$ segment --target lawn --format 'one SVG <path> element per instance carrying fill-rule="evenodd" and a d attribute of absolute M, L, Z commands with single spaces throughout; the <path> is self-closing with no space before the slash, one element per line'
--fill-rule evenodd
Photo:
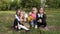
<path fill-rule="evenodd" d="M 49 31 L 42 31 L 38 29 L 35 29 L 33 28 L 31 29 L 31 32 L 28 33 L 25 32 L 25 30 L 22 30 L 21 32 L 15 31 L 15 30 L 13 30 L 11 28 L 12 25 L 13 25 L 13 22 L 14 22 L 14 15 L 15 15 L 15 11 L 0 11 L 0 34 L 60 34 L 60 18 L 59 18 L 60 17 L 60 9 L 46 9 L 46 14 L 47 14 L 47 24 L 49 28 L 49 26 L 54 26 L 55 28 L 52 27 Z M 42 33 L 39 33 L 42 32 Z M 56 27 L 55 26 L 56 26 Z M 58 26 L 58 27 L 57 27 Z"/>

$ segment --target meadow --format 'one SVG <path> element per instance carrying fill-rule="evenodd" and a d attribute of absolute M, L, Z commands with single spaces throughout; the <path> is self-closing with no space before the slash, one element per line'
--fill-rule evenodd
<path fill-rule="evenodd" d="M 31 28 L 31 31 L 27 33 L 24 31 L 26 30 L 23 30 L 20 32 L 13 30 L 11 28 L 13 25 L 14 19 L 15 11 L 0 11 L 0 34 L 56 34 L 60 34 L 60 9 L 46 9 L 47 19 L 47 26 L 49 27 L 49 31 L 42 31 L 38 29 Z"/>

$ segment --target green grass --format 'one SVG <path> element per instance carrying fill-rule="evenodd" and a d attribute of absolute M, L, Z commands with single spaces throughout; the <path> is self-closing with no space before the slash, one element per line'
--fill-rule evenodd
<path fill-rule="evenodd" d="M 22 32 L 18 32 L 16 31 L 11 29 L 12 24 L 13 26 L 14 19 L 15 11 L 0 11 L 0 34 L 27 34 L 25 31 L 25 30 L 20 31 Z M 46 9 L 47 17 L 47 22 L 48 26 L 60 26 L 60 9 Z M 56 30 L 52 30 L 46 31 L 42 31 L 42 34 L 60 34 L 60 29 Z M 38 29 L 34 29 L 32 28 L 30 33 L 27 33 L 30 34 L 40 34 L 40 30 Z"/>

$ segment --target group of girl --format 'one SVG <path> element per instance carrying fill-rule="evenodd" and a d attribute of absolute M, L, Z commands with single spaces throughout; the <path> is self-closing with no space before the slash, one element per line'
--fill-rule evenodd
<path fill-rule="evenodd" d="M 30 29 L 32 27 L 37 28 L 38 28 L 42 25 L 45 29 L 47 24 L 46 23 L 46 13 L 45 13 L 43 8 L 40 8 L 38 11 L 37 8 L 33 7 L 35 8 L 32 8 L 32 9 L 29 13 L 28 15 L 25 11 L 19 9 L 16 11 L 14 23 L 14 29 L 16 29 L 20 31 L 22 29 L 26 29 L 24 30 L 29 31 L 31 30 L 23 24 L 25 23 L 29 23 L 30 25 Z M 27 26 L 28 26 L 28 25 L 27 24 Z"/>

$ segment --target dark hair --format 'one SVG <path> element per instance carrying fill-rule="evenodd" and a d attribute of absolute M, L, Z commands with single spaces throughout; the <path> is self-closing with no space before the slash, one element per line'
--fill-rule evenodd
<path fill-rule="evenodd" d="M 39 12 L 39 11 L 42 7 L 38 9 L 38 14 Z M 45 11 L 44 7 L 43 10 L 44 11 Z"/>
<path fill-rule="evenodd" d="M 16 11 L 16 15 L 19 10 L 21 13 L 22 10 L 21 9 L 17 9 Z"/>
<path fill-rule="evenodd" d="M 17 12 L 20 11 L 21 13 L 21 9 L 17 9 L 16 12 L 17 15 L 19 16 L 20 16 L 20 14 L 18 15 Z"/>

